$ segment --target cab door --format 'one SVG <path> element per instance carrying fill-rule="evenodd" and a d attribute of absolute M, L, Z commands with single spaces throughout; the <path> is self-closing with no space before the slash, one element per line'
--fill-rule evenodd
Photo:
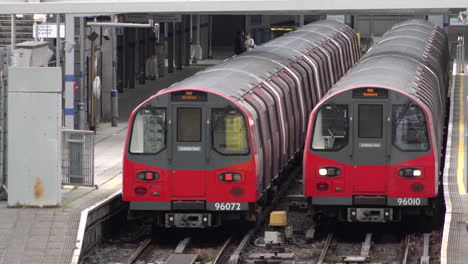
<path fill-rule="evenodd" d="M 206 177 L 206 169 L 205 148 L 208 147 L 207 136 L 206 126 L 207 120 L 206 108 L 200 104 L 174 104 L 172 111 L 172 130 L 167 132 L 172 134 L 172 142 L 171 146 L 172 156 L 172 169 L 170 172 L 172 196 L 176 198 L 202 197 L 206 195 L 205 185 Z"/>
<path fill-rule="evenodd" d="M 353 139 L 353 152 L 352 156 L 353 164 L 353 191 L 358 194 L 381 194 L 385 193 L 387 185 L 388 169 L 389 155 L 388 151 L 389 147 L 389 120 L 390 106 L 387 102 L 371 101 L 354 102 L 353 109 Z"/>

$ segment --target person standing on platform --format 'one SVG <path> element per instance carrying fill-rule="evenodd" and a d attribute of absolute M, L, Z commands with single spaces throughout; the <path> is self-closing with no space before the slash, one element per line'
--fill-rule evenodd
<path fill-rule="evenodd" d="M 255 43 L 253 39 L 249 33 L 246 33 L 245 38 L 245 43 L 244 41 L 245 49 L 247 50 L 251 50 L 256 47 Z"/>
<path fill-rule="evenodd" d="M 238 55 L 245 51 L 245 37 L 244 32 L 237 32 L 234 42 L 234 50 L 236 55 Z"/>

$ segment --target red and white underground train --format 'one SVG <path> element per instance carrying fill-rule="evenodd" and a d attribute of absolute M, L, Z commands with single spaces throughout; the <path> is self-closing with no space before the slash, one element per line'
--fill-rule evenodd
<path fill-rule="evenodd" d="M 439 28 L 426 21 L 420 20 L 410 20 L 394 26 L 383 37 L 323 98 L 315 107 L 310 116 L 304 155 L 304 191 L 310 205 L 315 211 L 342 221 L 357 222 L 383 222 L 400 221 L 406 214 L 431 215 L 438 193 L 441 158 L 443 143 L 448 83 L 448 46 L 446 34 Z"/>
<path fill-rule="evenodd" d="M 131 115 L 124 154 L 123 173 L 123 200 L 128 201 L 131 214 L 143 217 L 151 217 L 157 226 L 172 227 L 198 227 L 219 226 L 226 220 L 255 220 L 257 204 L 275 179 L 281 178 L 282 172 L 293 158 L 303 150 L 308 115 L 314 106 L 331 87 L 360 58 L 356 35 L 350 27 L 334 21 L 321 21 L 303 27 L 197 74 L 155 94 L 139 105 Z"/>

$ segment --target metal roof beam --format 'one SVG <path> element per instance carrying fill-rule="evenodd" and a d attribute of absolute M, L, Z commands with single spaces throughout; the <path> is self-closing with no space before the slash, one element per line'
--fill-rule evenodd
<path fill-rule="evenodd" d="M 321 14 L 326 13 L 333 14 L 433 14 L 456 13 L 467 8 L 466 0 L 395 0 L 391 1 L 357 0 L 352 1 L 346 0 L 313 1 L 307 0 L 135 0 L 122 0 L 118 1 L 112 0 L 98 0 L 94 1 L 88 0 L 0 0 L 0 13 L 5 14 L 55 13 L 165 13 L 192 14 L 196 13 L 203 14 L 292 14 Z"/>

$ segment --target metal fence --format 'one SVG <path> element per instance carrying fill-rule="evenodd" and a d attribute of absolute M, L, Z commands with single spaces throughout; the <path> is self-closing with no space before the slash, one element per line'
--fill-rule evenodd
<path fill-rule="evenodd" d="M 66 185 L 87 186 L 94 187 L 94 132 L 92 131 L 62 129 L 62 156 L 63 158 L 62 163 L 63 173 L 62 184 Z"/>

